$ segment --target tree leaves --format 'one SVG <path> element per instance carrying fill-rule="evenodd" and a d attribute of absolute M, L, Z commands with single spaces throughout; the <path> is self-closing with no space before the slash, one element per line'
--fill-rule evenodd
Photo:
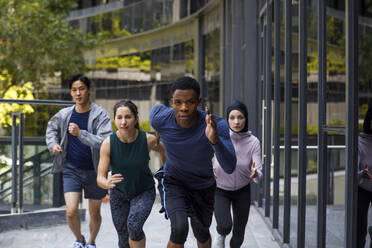
<path fill-rule="evenodd" d="M 28 82 L 22 85 L 11 85 L 12 78 L 5 69 L 0 74 L 0 93 L 4 98 L 9 99 L 22 99 L 33 100 L 34 98 L 32 93 L 34 88 L 31 82 Z M 0 110 L 0 124 L 4 127 L 10 127 L 12 123 L 11 113 L 17 112 L 21 112 L 27 114 L 33 113 L 34 109 L 31 105 L 27 104 L 21 105 L 14 103 L 2 103 Z M 17 118 L 17 123 L 19 121 Z"/>
<path fill-rule="evenodd" d="M 54 76 L 56 72 L 61 72 L 67 75 L 78 72 L 83 72 L 85 69 L 82 51 L 89 46 L 92 42 L 86 39 L 80 30 L 71 26 L 66 20 L 68 13 L 74 6 L 74 1 L 70 0 L 11 0 L 7 1 L 0 1 L 0 71 L 6 69 L 12 77 L 12 85 L 21 84 L 25 82 L 31 81 L 37 89 L 40 83 L 49 77 Z"/>

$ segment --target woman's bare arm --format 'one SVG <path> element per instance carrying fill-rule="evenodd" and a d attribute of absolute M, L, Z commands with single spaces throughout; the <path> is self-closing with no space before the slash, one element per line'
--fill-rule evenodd
<path fill-rule="evenodd" d="M 98 167 L 97 178 L 97 183 L 101 188 L 106 189 L 110 189 L 115 187 L 117 183 L 121 182 L 123 179 L 122 175 L 118 174 L 115 174 L 108 178 L 107 177 L 108 172 L 110 163 L 110 137 L 109 137 L 104 140 L 104 141 L 101 146 L 100 153 L 100 158 Z"/>
<path fill-rule="evenodd" d="M 166 160 L 166 156 L 164 146 L 162 142 L 160 140 L 160 136 L 156 135 L 157 136 L 150 134 L 147 133 L 147 138 L 149 151 L 152 150 L 158 152 L 162 161 L 163 165 L 164 164 Z"/>

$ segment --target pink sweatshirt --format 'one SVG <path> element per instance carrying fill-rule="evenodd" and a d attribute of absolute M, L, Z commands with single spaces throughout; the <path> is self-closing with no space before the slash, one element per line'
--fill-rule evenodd
<path fill-rule="evenodd" d="M 233 173 L 229 174 L 225 173 L 216 158 L 213 165 L 215 169 L 217 187 L 225 190 L 234 191 L 244 187 L 250 183 L 251 167 L 252 163 L 255 162 L 255 167 L 259 176 L 252 180 L 256 183 L 258 183 L 262 176 L 262 169 L 261 150 L 259 141 L 250 131 L 242 133 L 236 133 L 230 130 L 230 135 L 232 142 L 234 146 L 237 159 L 236 167 Z"/>
<path fill-rule="evenodd" d="M 368 191 L 372 191 L 372 179 L 361 177 L 362 172 L 365 167 L 366 164 L 368 164 L 368 169 L 371 174 L 372 174 L 372 135 L 361 132 L 359 136 L 358 141 L 358 183 L 360 187 Z"/>

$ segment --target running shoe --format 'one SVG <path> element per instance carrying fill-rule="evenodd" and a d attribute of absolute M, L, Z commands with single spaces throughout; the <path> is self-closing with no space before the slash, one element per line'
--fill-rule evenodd
<path fill-rule="evenodd" d="M 73 248 L 85 248 L 86 242 L 85 238 L 82 234 L 82 237 L 83 241 L 81 242 L 78 240 L 76 240 L 73 244 Z"/>

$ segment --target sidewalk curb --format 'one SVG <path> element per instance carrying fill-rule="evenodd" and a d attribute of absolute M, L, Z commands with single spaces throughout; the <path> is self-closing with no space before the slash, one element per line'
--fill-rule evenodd
<path fill-rule="evenodd" d="M 66 209 L 49 209 L 43 210 L 30 212 L 19 214 L 8 214 L 0 215 L 0 233 L 6 231 L 27 229 L 58 225 L 62 224 L 66 224 Z M 81 221 L 85 221 L 85 215 L 86 209 L 79 209 L 79 214 Z"/>

